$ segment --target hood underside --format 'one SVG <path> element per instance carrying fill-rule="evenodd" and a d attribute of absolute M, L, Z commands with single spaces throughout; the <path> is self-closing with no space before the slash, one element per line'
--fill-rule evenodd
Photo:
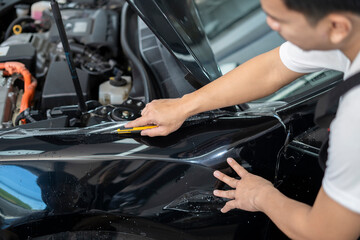
<path fill-rule="evenodd" d="M 140 1 L 142 0 L 126 0 L 130 5 L 138 14 L 159 39 L 182 64 L 189 72 L 198 84 L 205 85 L 211 81 L 221 76 L 221 74 L 208 40 L 203 28 L 195 3 L 191 0 L 180 0 L 176 1 L 158 0 Z"/>

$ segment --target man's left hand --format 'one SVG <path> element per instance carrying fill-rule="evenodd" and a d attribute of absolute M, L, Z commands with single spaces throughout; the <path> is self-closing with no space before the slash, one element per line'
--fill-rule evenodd
<path fill-rule="evenodd" d="M 230 177 L 224 174 L 219 171 L 214 171 L 214 176 L 234 189 L 225 191 L 219 190 L 214 190 L 214 195 L 216 196 L 230 199 L 221 210 L 221 212 L 225 213 L 231 210 L 231 209 L 238 208 L 243 210 L 255 212 L 256 211 L 262 211 L 256 204 L 256 199 L 262 194 L 267 193 L 274 190 L 277 191 L 270 182 L 265 179 L 250 173 L 233 159 L 228 157 L 227 162 L 235 171 L 241 178 L 240 180 Z"/>

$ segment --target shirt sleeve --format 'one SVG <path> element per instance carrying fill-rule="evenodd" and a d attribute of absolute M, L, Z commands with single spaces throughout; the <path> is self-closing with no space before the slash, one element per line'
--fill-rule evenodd
<path fill-rule="evenodd" d="M 351 62 L 339 50 L 321 51 L 305 51 L 301 49 L 295 45 L 289 42 L 284 42 L 280 47 L 279 53 L 282 61 L 285 66 L 289 69 L 295 72 L 302 73 L 308 73 L 320 71 L 326 69 L 330 69 L 344 72 L 347 68 Z"/>
<path fill-rule="evenodd" d="M 352 211 L 360 214 L 360 129 L 360 112 L 359 108 L 360 104 L 360 87 L 356 87 L 345 95 L 340 102 L 336 117 L 333 121 L 330 127 L 330 133 L 327 165 L 323 182 L 323 187 L 328 196 L 338 203 Z"/>

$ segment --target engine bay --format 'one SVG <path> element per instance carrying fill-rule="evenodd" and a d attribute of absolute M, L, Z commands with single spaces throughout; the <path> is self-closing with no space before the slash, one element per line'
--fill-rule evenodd
<path fill-rule="evenodd" d="M 42 1 L 31 4 L 15 4 L 16 15 L 2 35 L 0 47 L 0 128 L 11 128 L 19 125 L 28 128 L 45 128 L 84 127 L 106 122 L 128 121 L 138 117 L 146 102 L 143 94 L 134 94 L 130 97 L 133 86 L 133 75 L 131 65 L 122 52 L 120 44 L 120 22 L 121 8 L 125 1 L 108 2 L 76 1 L 60 4 L 62 18 L 67 37 L 86 106 L 86 111 L 79 111 L 79 100 L 75 90 L 67 60 L 54 19 L 49 2 Z"/>

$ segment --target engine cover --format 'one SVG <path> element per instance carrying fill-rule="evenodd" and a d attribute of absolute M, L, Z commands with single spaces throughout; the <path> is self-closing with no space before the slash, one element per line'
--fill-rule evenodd
<path fill-rule="evenodd" d="M 34 47 L 29 43 L 25 43 L 23 44 L 19 44 L 7 46 L 4 46 L 0 47 L 0 62 L 10 62 L 14 61 L 23 63 L 30 72 L 33 73 L 35 72 L 36 62 L 36 51 Z"/>
<path fill-rule="evenodd" d="M 66 105 L 73 105 L 78 104 L 78 100 L 74 86 L 68 66 L 63 60 L 59 62 L 53 62 L 50 66 L 46 79 L 42 95 L 41 107 L 43 110 Z M 78 75 L 85 101 L 89 99 L 89 90 L 90 92 L 89 83 L 89 75 L 85 72 L 77 68 Z"/>
<path fill-rule="evenodd" d="M 74 9 L 70 10 L 62 10 L 61 13 L 63 17 L 64 21 L 65 30 L 69 39 L 76 39 L 77 41 L 89 46 L 96 46 L 94 47 L 103 46 L 108 47 L 112 52 L 115 58 L 118 55 L 119 21 L 117 13 L 113 12 L 113 11 L 101 9 L 97 10 L 90 10 Z M 50 37 L 51 41 L 59 42 L 58 30 L 57 29 L 56 24 L 52 24 L 50 31 Z"/>

